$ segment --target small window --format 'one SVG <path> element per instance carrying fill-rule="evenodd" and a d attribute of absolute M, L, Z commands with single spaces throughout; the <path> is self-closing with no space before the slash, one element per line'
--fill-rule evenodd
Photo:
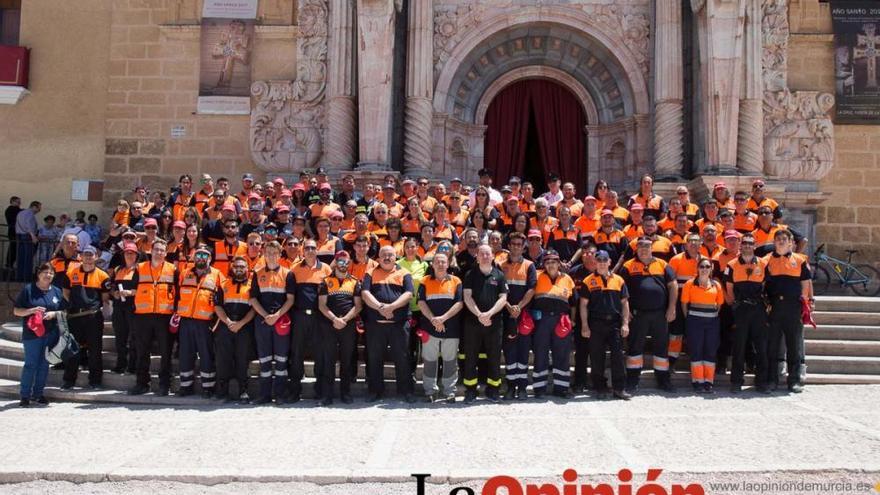
<path fill-rule="evenodd" d="M 19 43 L 21 8 L 21 0 L 0 0 L 0 45 L 18 45 Z"/>

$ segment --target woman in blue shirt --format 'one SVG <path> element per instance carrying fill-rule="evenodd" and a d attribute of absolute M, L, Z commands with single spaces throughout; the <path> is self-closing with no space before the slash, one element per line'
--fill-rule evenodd
<path fill-rule="evenodd" d="M 46 349 L 56 343 L 59 337 L 57 318 L 58 313 L 67 308 L 67 302 L 63 297 L 61 289 L 53 285 L 54 269 L 49 263 L 43 263 L 37 270 L 35 282 L 25 286 L 19 294 L 14 305 L 14 315 L 22 318 L 22 341 L 25 352 L 24 364 L 21 377 L 20 407 L 28 407 L 32 398 L 40 405 L 48 405 L 48 400 L 44 397 L 43 392 L 48 376 L 49 364 L 45 357 Z M 37 313 L 42 313 L 44 330 L 40 336 L 28 327 L 28 318 Z"/>

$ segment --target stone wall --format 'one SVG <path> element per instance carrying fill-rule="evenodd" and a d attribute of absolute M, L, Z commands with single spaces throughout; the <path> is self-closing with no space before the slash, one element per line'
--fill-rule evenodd
<path fill-rule="evenodd" d="M 81 209 L 91 213 L 100 211 L 100 202 L 71 201 L 71 180 L 76 179 L 101 179 L 103 175 L 104 129 L 108 76 L 107 46 L 110 40 L 111 6 L 109 0 L 79 0 L 74 2 L 51 0 L 29 0 L 22 3 L 20 44 L 31 48 L 30 75 L 30 94 L 16 105 L 0 105 L 0 200 L 5 209 L 9 195 L 21 196 L 25 204 L 35 200 L 43 201 L 43 214 L 56 214 Z"/>
<path fill-rule="evenodd" d="M 198 89 L 200 28 L 194 12 L 199 12 L 199 2 L 183 1 L 180 10 L 174 0 L 115 0 L 113 7 L 113 22 L 109 50 L 109 85 L 107 95 L 104 171 L 105 186 L 104 207 L 107 212 L 120 196 L 129 193 L 134 185 L 143 184 L 150 188 L 167 190 L 182 173 L 228 176 L 235 186 L 242 172 L 259 172 L 252 161 L 249 144 L 249 116 L 196 115 Z M 252 67 L 252 79 L 294 79 L 296 67 L 296 26 L 291 25 L 293 17 L 293 0 L 268 3 L 278 11 L 274 17 L 262 6 L 260 16 L 273 22 L 258 25 Z M 185 136 L 172 138 L 173 127 L 183 127 Z"/>
<path fill-rule="evenodd" d="M 880 266 L 880 202 L 880 182 L 876 179 L 880 170 L 880 126 L 835 125 L 835 166 L 820 183 L 820 190 L 831 195 L 817 208 L 816 242 L 828 244 L 831 255 L 845 257 L 844 249 L 859 249 L 858 259 Z M 792 28 L 788 67 L 788 82 L 792 90 L 815 90 L 834 93 L 833 62 L 833 38 L 829 5 L 812 0 L 796 0 L 791 3 L 790 17 Z"/>

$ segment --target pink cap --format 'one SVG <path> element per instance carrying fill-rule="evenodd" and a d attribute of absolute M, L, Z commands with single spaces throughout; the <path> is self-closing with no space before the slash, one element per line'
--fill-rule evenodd
<path fill-rule="evenodd" d="M 276 177 L 273 181 L 274 184 L 278 184 L 283 186 L 285 183 L 284 179 L 280 177 Z"/>
<path fill-rule="evenodd" d="M 347 251 L 343 250 L 339 250 L 334 256 L 334 261 L 343 258 L 350 259 L 350 255 Z"/>
<path fill-rule="evenodd" d="M 259 194 L 255 193 L 251 193 L 248 197 L 247 199 L 249 200 L 253 199 L 258 201 L 262 200 L 262 198 Z"/>
<path fill-rule="evenodd" d="M 584 202 L 591 201 L 598 201 L 596 200 L 598 199 L 591 195 L 589 195 L 584 198 Z"/>
<path fill-rule="evenodd" d="M 281 204 L 283 205 L 278 206 L 276 210 L 278 214 L 279 213 L 283 213 L 287 212 L 288 213 L 292 210 L 287 205 Z"/>
<path fill-rule="evenodd" d="M 151 226 L 158 226 L 157 222 L 155 218 L 146 218 L 143 223 L 144 227 Z"/>
<path fill-rule="evenodd" d="M 305 185 L 300 182 L 299 182 L 292 186 L 292 191 L 301 191 L 305 192 Z"/>
<path fill-rule="evenodd" d="M 528 238 L 535 237 L 539 237 L 543 238 L 541 231 L 537 229 L 530 229 L 527 236 Z"/>
<path fill-rule="evenodd" d="M 138 249 L 135 243 L 127 242 L 123 244 L 123 252 L 133 252 L 137 253 Z"/>
<path fill-rule="evenodd" d="M 724 232 L 724 239 L 731 238 L 739 238 L 742 236 L 739 232 L 735 230 L 730 229 L 725 231 Z"/>
<path fill-rule="evenodd" d="M 281 193 L 280 194 L 281 197 L 292 197 L 292 193 L 291 190 L 287 189 L 283 189 Z"/>
<path fill-rule="evenodd" d="M 601 216 L 610 215 L 614 216 L 613 215 L 613 211 L 609 209 L 603 209 L 601 212 Z"/>
<path fill-rule="evenodd" d="M 630 207 L 630 211 L 643 211 L 644 209 L 644 207 L 639 203 L 635 203 Z"/>
<path fill-rule="evenodd" d="M 319 186 L 319 190 L 332 190 L 332 186 L 328 183 L 324 182 L 326 183 L 321 183 Z"/>
<path fill-rule="evenodd" d="M 221 209 L 221 211 L 230 211 L 235 212 L 237 211 L 234 205 L 232 204 L 225 204 Z"/>
<path fill-rule="evenodd" d="M 174 221 L 172 225 L 173 228 L 181 228 L 186 229 L 187 226 L 185 222 L 181 220 L 176 220 L 178 221 Z"/>

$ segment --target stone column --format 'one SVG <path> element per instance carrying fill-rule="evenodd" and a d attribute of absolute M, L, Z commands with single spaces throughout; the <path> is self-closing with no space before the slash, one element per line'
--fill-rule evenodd
<path fill-rule="evenodd" d="M 358 35 L 358 92 L 359 168 L 367 168 L 390 169 L 392 123 L 394 38 L 396 15 L 395 0 L 357 0 Z"/>
<path fill-rule="evenodd" d="M 691 2 L 695 17 L 699 50 L 699 76 L 703 99 L 701 107 L 701 129 L 695 129 L 695 137 L 702 140 L 704 157 L 701 161 L 703 168 L 697 173 L 708 174 L 732 174 L 736 172 L 739 123 L 739 114 L 743 80 L 743 30 L 746 0 L 696 0 Z"/>
<path fill-rule="evenodd" d="M 762 24 L 763 13 L 761 0 L 746 0 L 746 17 L 744 29 L 744 50 L 745 72 L 743 96 L 739 103 L 739 116 L 737 158 L 737 169 L 741 174 L 750 175 L 763 175 L 763 76 L 762 57 L 763 53 Z"/>
<path fill-rule="evenodd" d="M 654 110 L 654 163 L 655 173 L 658 178 L 678 179 L 683 176 L 683 145 L 684 141 L 683 128 L 683 71 L 682 48 L 682 19 L 681 2 L 676 0 L 655 0 L 654 79 L 655 106 Z"/>
<path fill-rule="evenodd" d="M 405 123 L 404 148 L 404 170 L 407 175 L 418 177 L 430 175 L 431 163 L 432 130 L 433 110 L 432 106 L 433 88 L 433 0 L 410 0 L 408 7 L 409 11 L 407 54 Z"/>
<path fill-rule="evenodd" d="M 329 70 L 328 93 L 328 117 L 325 143 L 329 144 L 325 148 L 327 167 L 333 169 L 349 169 L 355 162 L 356 151 L 357 111 L 355 103 L 354 72 L 355 53 L 354 48 L 354 21 L 355 9 L 352 0 L 332 0 L 330 6 Z"/>

